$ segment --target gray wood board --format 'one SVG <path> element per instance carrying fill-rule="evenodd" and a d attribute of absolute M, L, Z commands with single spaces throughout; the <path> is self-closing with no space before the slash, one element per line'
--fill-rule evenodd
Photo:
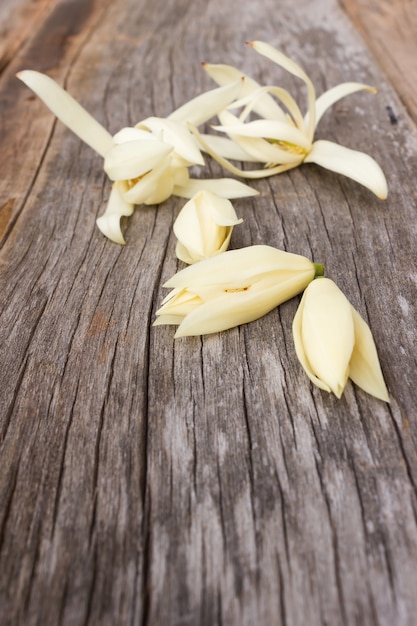
<path fill-rule="evenodd" d="M 417 133 L 395 93 L 335 0 L 250 2 L 212 0 L 91 3 L 58 1 L 4 70 L 0 79 L 1 129 L 1 343 L 0 602 L 3 624 L 198 625 L 408 625 L 416 623 L 416 482 L 416 200 Z M 320 261 L 372 328 L 392 402 L 388 407 L 349 384 L 341 401 L 312 387 L 296 359 L 290 327 L 300 299 L 295 298 L 256 322 L 217 335 L 173 340 L 174 327 L 150 327 L 165 291 L 161 285 L 183 265 L 176 260 L 172 224 L 184 201 L 174 197 L 157 207 L 139 207 L 124 225 L 127 245 L 122 248 L 104 239 L 94 224 L 106 205 L 110 188 L 99 157 L 67 130 L 13 75 L 25 66 L 50 73 L 113 133 L 152 114 L 163 116 L 212 84 L 199 65 L 201 61 L 233 63 L 263 83 L 286 85 L 301 103 L 307 100 L 302 83 L 249 49 L 243 42 L 256 39 L 268 41 L 302 64 L 319 92 L 348 79 L 377 85 L 379 95 L 357 94 L 339 102 L 321 121 L 317 135 L 369 153 L 379 161 L 387 176 L 391 193 L 384 203 L 351 180 L 311 165 L 254 184 L 260 197 L 234 202 L 244 223 L 233 232 L 232 248 L 263 242 Z M 204 176 L 225 174 L 208 158 Z"/>

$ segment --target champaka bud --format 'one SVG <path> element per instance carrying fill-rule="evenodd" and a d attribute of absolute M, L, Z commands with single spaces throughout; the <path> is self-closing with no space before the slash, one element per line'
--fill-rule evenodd
<path fill-rule="evenodd" d="M 232 204 L 229 200 L 207 190 L 202 190 L 186 203 L 180 212 L 174 224 L 173 229 L 178 240 L 176 248 L 176 254 L 178 258 L 186 263 L 191 264 L 216 255 L 227 250 L 231 238 L 233 227 L 243 221 L 237 217 Z"/>
<path fill-rule="evenodd" d="M 293 322 L 293 335 L 297 357 L 311 381 L 320 388 L 333 393 L 340 399 L 349 378 L 366 392 L 384 401 L 389 402 L 388 394 L 383 377 L 373 337 L 368 325 L 333 281 L 326 278 L 321 278 L 310 283 L 304 293 Z"/>
<path fill-rule="evenodd" d="M 322 273 L 324 267 L 315 263 L 302 256 L 282 251 L 266 245 L 255 245 L 223 253 L 189 266 L 176 274 L 163 285 L 173 289 L 163 301 L 160 309 L 156 312 L 157 318 L 153 325 L 179 324 L 175 337 L 200 335 L 218 332 L 258 319 L 282 303 L 303 291 L 317 273 Z"/>

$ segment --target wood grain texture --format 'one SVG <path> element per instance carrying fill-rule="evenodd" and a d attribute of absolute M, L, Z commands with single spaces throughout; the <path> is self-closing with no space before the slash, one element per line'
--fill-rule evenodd
<path fill-rule="evenodd" d="M 411 0 L 342 0 L 343 5 L 367 43 L 381 66 L 387 74 L 392 84 L 397 91 L 409 115 L 417 122 L 417 106 L 415 86 L 417 82 L 417 46 L 416 39 L 417 5 Z M 390 111 L 393 119 L 395 119 L 395 111 Z"/>
<path fill-rule="evenodd" d="M 240 1 L 200 0 L 107 1 L 59 0 L 0 74 L 1 138 L 0 219 L 3 241 L 1 252 L 0 477 L 0 613 L 2 626 L 57 626 L 332 625 L 412 626 L 415 622 L 417 573 L 416 256 L 416 199 L 417 133 L 397 95 L 336 0 L 282 0 L 278 12 L 275 0 Z M 231 62 L 266 84 L 284 84 L 302 101 L 306 95 L 300 83 L 243 45 L 247 39 L 268 40 L 304 66 L 320 93 L 339 82 L 353 80 L 378 85 L 379 95 L 358 94 L 338 103 L 321 121 L 317 135 L 372 154 L 386 171 L 391 192 L 384 203 L 350 180 L 310 165 L 255 184 L 260 197 L 234 202 L 244 224 L 233 231 L 233 248 L 263 242 L 324 262 L 327 271 L 371 325 L 392 401 L 387 406 L 349 384 L 341 401 L 312 387 L 296 359 L 290 330 L 299 299 L 294 299 L 256 322 L 214 336 L 173 340 L 173 327 L 151 327 L 166 281 L 182 264 L 175 259 L 172 225 L 183 201 L 174 197 L 157 207 L 140 207 L 124 226 L 127 244 L 122 248 L 104 239 L 94 221 L 103 212 L 110 188 L 100 158 L 62 126 L 13 76 L 23 66 L 49 72 L 112 132 L 152 114 L 162 116 L 211 85 L 198 62 Z M 221 169 L 208 159 L 209 176 L 221 175 Z M 393 124 L 387 106 L 397 114 Z"/>

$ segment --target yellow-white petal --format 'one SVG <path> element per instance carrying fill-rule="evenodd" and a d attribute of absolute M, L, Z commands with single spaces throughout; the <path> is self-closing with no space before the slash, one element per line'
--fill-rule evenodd
<path fill-rule="evenodd" d="M 205 190 L 198 193 L 186 203 L 178 215 L 173 227 L 174 233 L 179 241 L 176 251 L 177 257 L 188 263 L 193 263 L 220 253 L 226 250 L 230 241 L 232 227 L 242 222 L 237 216 L 230 201 Z"/>
<path fill-rule="evenodd" d="M 217 289 L 222 286 L 231 287 L 242 287 L 255 276 L 273 274 L 271 281 L 275 282 L 278 274 L 288 279 L 299 273 L 307 283 L 313 279 L 315 271 L 313 263 L 303 256 L 287 252 L 265 245 L 255 245 L 226 252 L 219 256 L 209 259 L 180 271 L 165 283 L 163 287 L 178 288 L 189 288 L 198 293 L 207 286 L 213 286 Z"/>
<path fill-rule="evenodd" d="M 133 179 L 143 175 L 151 170 L 171 152 L 173 151 L 173 146 L 160 141 L 146 140 L 135 140 L 124 143 L 115 145 L 107 152 L 104 162 L 104 169 L 111 180 L 122 180 Z"/>
<path fill-rule="evenodd" d="M 156 135 L 161 137 L 162 141 L 173 146 L 176 153 L 184 159 L 190 165 L 198 164 L 199 165 L 204 165 L 204 160 L 194 137 L 184 125 L 172 119 L 159 118 L 155 117 L 151 117 L 142 121 L 138 126 L 140 128 L 148 128 Z"/>
<path fill-rule="evenodd" d="M 299 361 L 311 382 L 323 390 L 330 393 L 331 390 L 328 384 L 321 380 L 314 374 L 313 369 L 310 363 L 304 347 L 302 335 L 303 319 L 303 315 L 305 300 L 305 292 L 302 297 L 293 321 L 292 327 L 294 344 L 297 357 Z"/>
<path fill-rule="evenodd" d="M 123 197 L 123 191 L 127 189 L 127 184 L 123 181 L 119 181 L 113 184 L 108 203 L 104 214 L 96 220 L 97 226 L 104 235 L 116 243 L 125 244 L 125 241 L 121 230 L 120 223 L 121 217 L 133 215 L 134 205 L 127 202 Z"/>
<path fill-rule="evenodd" d="M 335 395 L 340 398 L 345 387 L 349 374 L 349 363 L 354 345 L 354 328 L 350 303 L 334 282 L 326 278 L 320 278 L 309 284 L 304 295 L 301 325 L 301 338 L 304 354 L 308 362 L 309 368 L 306 372 L 320 379 L 323 384 L 328 386 Z M 295 328 L 298 329 L 301 322 L 297 321 Z"/>
<path fill-rule="evenodd" d="M 269 44 L 260 41 L 247 42 L 255 51 L 271 60 L 282 67 L 295 76 L 303 80 L 307 87 L 308 99 L 308 110 L 310 113 L 307 129 L 307 136 L 310 141 L 313 140 L 315 125 L 315 89 L 310 79 L 301 67 L 296 64 L 295 62 Z"/>
<path fill-rule="evenodd" d="M 124 195 L 125 200 L 137 204 L 158 204 L 166 200 L 172 194 L 175 182 L 175 170 L 170 165 L 169 155 L 159 163 L 150 171 L 141 177 L 136 184 L 127 191 Z"/>
<path fill-rule="evenodd" d="M 259 162 L 259 158 L 253 156 L 246 151 L 234 141 L 227 137 L 207 134 L 202 134 L 203 139 L 207 145 L 209 145 L 212 151 L 217 153 L 223 157 L 234 160 L 240 161 Z"/>
<path fill-rule="evenodd" d="M 352 306 L 352 314 L 354 325 L 355 339 L 355 343 L 350 362 L 350 370 L 349 377 L 361 388 L 368 393 L 384 401 L 389 402 L 388 392 L 385 384 L 378 357 L 376 348 L 370 328 L 357 311 Z"/>
<path fill-rule="evenodd" d="M 67 92 L 48 76 L 39 72 L 30 70 L 22 70 L 16 76 L 29 87 L 46 105 L 57 118 L 62 122 L 83 141 L 99 154 L 104 157 L 113 144 L 113 140 L 111 134 L 96 120 Z"/>
<path fill-rule="evenodd" d="M 168 116 L 168 119 L 191 124 L 197 126 L 207 121 L 216 115 L 236 98 L 240 95 L 243 81 L 241 78 L 239 80 L 221 87 L 211 90 L 199 95 L 176 110 Z"/>
<path fill-rule="evenodd" d="M 174 337 L 191 336 L 220 332 L 242 324 L 251 322 L 265 315 L 285 301 L 298 294 L 306 285 L 309 279 L 292 276 L 281 282 L 278 277 L 268 280 L 267 278 L 251 284 L 249 279 L 245 284 L 244 280 L 237 288 L 225 286 L 222 293 L 208 299 L 200 306 L 191 311 L 181 323 Z M 226 252 L 213 259 L 219 259 L 230 252 Z M 202 261 L 191 267 L 196 267 L 207 261 Z"/>
<path fill-rule="evenodd" d="M 234 124 L 218 126 L 213 126 L 214 129 L 229 134 L 242 135 L 240 136 L 263 138 L 276 140 L 299 146 L 309 151 L 311 147 L 311 143 L 304 133 L 288 123 L 272 120 L 256 120 L 246 123 Z"/>
<path fill-rule="evenodd" d="M 254 92 L 260 92 L 261 86 L 254 80 L 233 66 L 221 64 L 213 64 L 203 63 L 203 68 L 216 83 L 222 86 L 238 80 L 244 76 L 244 80 L 240 97 L 245 98 L 245 105 L 247 102 L 246 98 L 250 99 Z M 269 96 L 267 91 L 263 90 L 256 99 L 256 104 L 252 110 L 256 112 L 260 117 L 278 119 L 284 122 L 286 118 L 284 112 L 274 99 Z M 231 103 L 230 107 L 241 106 L 241 103 Z"/>
<path fill-rule="evenodd" d="M 113 144 L 122 144 L 131 141 L 136 141 L 143 140 L 148 141 L 152 140 L 154 141 L 158 141 L 158 138 L 150 133 L 149 131 L 135 127 L 124 127 L 113 136 Z"/>
<path fill-rule="evenodd" d="M 304 157 L 304 153 L 301 148 L 299 153 L 279 147 L 278 143 L 269 141 L 259 136 L 248 136 L 239 132 L 242 127 L 245 128 L 249 124 L 244 124 L 235 116 L 227 111 L 225 111 L 218 115 L 222 125 L 214 128 L 222 131 L 227 128 L 230 129 L 234 127 L 237 132 L 223 131 L 228 133 L 229 137 L 240 147 L 242 151 L 250 154 L 249 161 L 253 161 L 268 164 L 292 164 L 299 165 L 302 161 Z M 272 125 L 276 123 L 275 121 L 267 121 Z M 261 132 L 260 126 L 255 133 Z M 284 122 L 285 126 L 289 126 L 288 122 Z"/>
<path fill-rule="evenodd" d="M 325 168 L 348 177 L 365 186 L 381 199 L 386 199 L 388 192 L 387 181 L 382 170 L 375 160 L 367 154 L 350 149 L 335 143 L 323 140 L 319 140 L 314 143 L 310 152 L 304 160 L 305 163 L 315 163 Z"/>
<path fill-rule="evenodd" d="M 190 179 L 183 185 L 176 184 L 173 191 L 174 195 L 185 198 L 191 198 L 200 191 L 205 190 L 210 191 L 224 198 L 233 199 L 254 196 L 259 194 L 259 192 L 245 184 L 237 180 L 228 178 L 210 179 Z"/>
<path fill-rule="evenodd" d="M 264 93 L 268 93 L 274 95 L 277 99 L 281 101 L 293 119 L 295 124 L 299 129 L 304 130 L 304 119 L 297 103 L 288 91 L 280 87 L 274 86 L 265 86 L 252 93 L 245 97 L 241 98 L 230 105 L 228 108 L 236 108 L 245 107 L 243 111 L 239 114 L 239 119 L 244 122 L 248 116 L 252 111 L 256 112 L 258 99 L 263 97 Z M 260 116 L 266 119 L 279 121 L 288 123 L 288 117 L 285 113 L 278 117 L 273 115 L 267 116 Z"/>
<path fill-rule="evenodd" d="M 315 105 L 315 126 L 316 128 L 322 116 L 326 110 L 339 100 L 347 96 L 362 90 L 372 93 L 376 93 L 377 90 L 373 87 L 365 84 L 352 82 L 347 82 L 338 85 L 330 89 L 317 98 Z M 306 125 L 308 122 L 309 112 L 305 117 Z"/>
<path fill-rule="evenodd" d="M 206 142 L 203 136 L 199 133 L 198 129 L 190 125 L 190 129 L 198 140 L 203 150 L 209 154 L 214 159 L 227 170 L 238 176 L 255 179 L 267 177 L 284 172 L 295 167 L 302 162 L 302 157 L 294 163 L 286 163 L 273 167 L 269 167 L 258 170 L 243 170 L 235 166 L 226 158 L 212 149 L 210 143 Z"/>

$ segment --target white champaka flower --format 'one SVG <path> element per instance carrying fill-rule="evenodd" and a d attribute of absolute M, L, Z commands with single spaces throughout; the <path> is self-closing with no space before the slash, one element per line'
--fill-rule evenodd
<path fill-rule="evenodd" d="M 265 245 L 256 245 L 229 251 L 194 264 L 180 271 L 163 285 L 172 289 L 156 313 L 157 318 L 153 325 L 163 325 L 168 324 L 179 325 L 175 337 L 200 335 L 218 332 L 255 320 L 266 314 L 283 302 L 300 293 L 314 279 L 315 275 L 322 273 L 323 267 L 302 256 L 290 253 Z"/>
<path fill-rule="evenodd" d="M 314 163 L 333 171 L 344 175 L 367 187 L 381 199 L 386 199 L 388 191 L 386 179 L 382 170 L 373 158 L 368 155 L 326 140 L 314 140 L 316 128 L 325 111 L 340 99 L 362 90 L 376 94 L 375 88 L 361 83 L 347 82 L 330 89 L 317 98 L 314 86 L 305 72 L 293 61 L 269 44 L 259 41 L 248 43 L 255 51 L 271 60 L 304 82 L 307 88 L 308 110 L 304 116 L 296 102 L 287 90 L 276 86 L 262 86 L 246 75 L 241 97 L 217 115 L 221 123 L 213 128 L 226 136 L 200 134 L 196 127 L 192 128 L 203 149 L 215 159 L 226 169 L 236 175 L 249 178 L 259 178 L 280 173 L 296 167 L 303 163 Z M 208 74 L 220 85 L 226 86 L 244 73 L 232 66 L 205 63 L 204 67 Z M 243 170 L 232 164 L 230 160 L 264 163 L 263 169 Z M 242 109 L 238 116 L 227 109 Z M 251 113 L 258 115 L 260 119 L 248 119 Z"/>
<path fill-rule="evenodd" d="M 214 116 L 240 94 L 242 83 L 241 79 L 201 94 L 175 111 L 167 118 L 150 117 L 140 122 L 134 127 L 124 128 L 113 136 L 96 120 L 65 90 L 47 75 L 31 70 L 24 70 L 16 74 L 48 107 L 63 123 L 104 159 L 104 170 L 113 183 L 107 207 L 103 215 L 97 219 L 97 224 L 103 234 L 116 243 L 125 244 L 119 220 L 124 216 L 130 216 L 137 204 L 159 204 L 173 194 L 181 197 L 190 198 L 201 189 L 214 189 L 218 195 L 228 198 L 235 198 L 256 195 L 256 191 L 238 181 L 229 179 L 190 179 L 188 167 L 205 164 L 197 142 L 187 127 L 187 123 L 199 125 Z"/>
<path fill-rule="evenodd" d="M 332 280 L 320 277 L 309 284 L 304 293 L 293 322 L 293 335 L 297 357 L 311 381 L 321 389 L 333 393 L 340 399 L 349 378 L 366 392 L 384 401 L 389 402 L 388 394 L 383 377 L 373 337 L 368 325 L 350 303 L 343 293 Z"/>
<path fill-rule="evenodd" d="M 176 253 L 178 258 L 188 264 L 194 263 L 226 251 L 229 245 L 234 226 L 244 221 L 238 218 L 232 204 L 229 200 L 207 190 L 199 192 L 183 206 L 174 223 L 173 230 L 177 238 Z"/>

